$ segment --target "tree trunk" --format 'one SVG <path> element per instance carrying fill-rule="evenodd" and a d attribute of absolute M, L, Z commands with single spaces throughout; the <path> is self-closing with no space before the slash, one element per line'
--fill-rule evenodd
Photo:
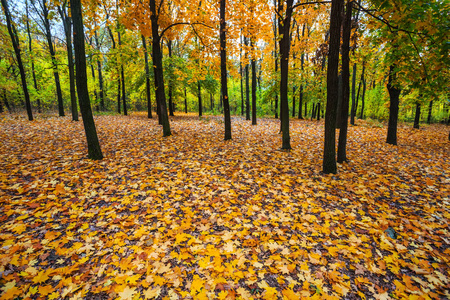
<path fill-rule="evenodd" d="M 304 113 L 306 119 L 307 116 L 307 103 L 305 100 L 305 110 Z"/>
<path fill-rule="evenodd" d="M 103 158 L 92 113 L 88 90 L 87 84 L 86 63 L 84 35 L 81 4 L 80 0 L 70 0 L 71 8 L 71 13 L 73 21 L 73 29 L 76 71 L 76 81 L 78 98 L 87 141 L 88 151 L 88 156 L 90 159 L 99 160 Z"/>
<path fill-rule="evenodd" d="M 431 100 L 429 104 L 429 107 L 427 120 L 427 124 L 431 124 L 432 114 L 433 100 Z"/>
<path fill-rule="evenodd" d="M 226 7 L 226 0 L 220 0 L 220 47 L 221 69 L 221 86 L 223 102 L 224 114 L 224 119 L 225 131 L 224 140 L 231 140 L 231 122 L 229 102 L 228 96 L 227 81 L 226 53 L 226 21 L 225 17 L 226 17 L 225 11 Z"/>
<path fill-rule="evenodd" d="M 33 118 L 30 99 L 26 80 L 26 76 L 21 57 L 21 53 L 19 41 L 19 37 L 16 30 L 14 25 L 11 21 L 11 17 L 9 9 L 6 0 L 1 0 L 2 5 L 5 13 L 7 24 L 8 31 L 12 42 L 16 57 L 18 65 L 21 78 L 22 86 L 25 98 L 25 104 L 27 112 L 28 118 L 32 122 Z M 6 106 L 7 101 L 5 101 Z"/>
<path fill-rule="evenodd" d="M 311 115 L 311 119 L 312 121 L 315 117 L 315 103 L 312 103 Z"/>
<path fill-rule="evenodd" d="M 169 62 L 169 83 L 168 85 L 169 89 L 168 93 L 169 99 L 169 114 L 170 116 L 174 116 L 173 97 L 173 83 L 172 60 L 171 62 L 172 54 L 172 42 L 170 39 L 167 43 L 168 48 Z"/>
<path fill-rule="evenodd" d="M 340 128 L 341 120 L 341 112 L 340 114 L 342 107 L 343 89 L 342 70 L 340 73 L 339 71 L 338 86 L 338 99 L 337 108 L 336 113 L 337 111 L 336 120 L 336 128 L 338 129 Z"/>
<path fill-rule="evenodd" d="M 340 126 L 337 157 L 337 162 L 342 163 L 347 161 L 346 150 L 347 143 L 348 123 L 349 100 L 350 94 L 350 87 L 349 83 L 350 77 L 350 61 L 349 57 L 350 47 L 351 22 L 352 8 L 352 1 L 348 0 L 346 7 L 345 16 L 343 22 L 342 56 L 342 104 L 340 112 L 338 112 L 340 115 Z"/>
<path fill-rule="evenodd" d="M 187 97 L 186 86 L 184 89 L 184 98 L 185 102 L 184 100 L 185 107 L 185 111 L 186 115 L 188 113 L 187 102 Z"/>
<path fill-rule="evenodd" d="M 117 97 L 117 101 L 118 113 L 121 114 L 121 80 L 120 73 L 118 73 L 118 86 Z"/>
<path fill-rule="evenodd" d="M 97 61 L 97 68 L 99 84 L 99 94 L 100 104 L 100 108 L 103 112 L 105 109 L 104 94 L 104 90 L 103 77 L 101 64 L 100 59 L 98 56 Z M 101 55 L 99 42 L 97 34 L 97 31 L 94 31 L 94 36 L 96 43 L 97 51 L 99 52 L 98 54 L 99 56 Z"/>
<path fill-rule="evenodd" d="M 358 118 L 363 119 L 364 119 L 364 115 L 365 101 L 366 84 L 366 80 L 367 79 L 363 78 L 363 88 L 361 100 L 362 100 L 361 106 L 360 117 Z"/>
<path fill-rule="evenodd" d="M 252 70 L 252 125 L 257 125 L 257 120 L 256 111 L 257 113 L 256 106 L 256 99 L 257 82 L 256 73 L 256 61 L 254 55 L 254 53 L 255 49 L 253 40 L 251 38 L 250 42 L 252 50 L 251 64 Z"/>
<path fill-rule="evenodd" d="M 241 102 L 241 115 L 244 116 L 244 100 L 243 81 L 243 76 L 242 57 L 242 35 L 240 35 L 240 48 L 239 59 L 240 77 L 240 84 Z"/>
<path fill-rule="evenodd" d="M 30 29 L 29 20 L 29 15 L 28 0 L 26 2 L 26 24 L 28 37 L 30 58 L 31 62 L 32 75 L 33 79 L 34 87 L 37 93 L 39 94 L 39 89 L 37 83 L 35 68 L 34 61 L 34 57 L 32 49 L 32 41 Z M 42 109 L 41 108 L 41 103 L 40 96 L 38 96 L 37 99 L 37 103 L 38 113 L 41 113 Z M 75 104 L 75 109 L 76 107 L 76 102 Z M 78 114 L 77 117 L 78 119 Z"/>
<path fill-rule="evenodd" d="M 293 8 L 293 0 L 286 0 L 286 10 L 284 20 L 280 17 L 278 26 L 280 38 L 279 42 L 280 54 L 280 71 L 281 75 L 280 82 L 280 108 L 281 106 L 280 115 L 281 120 L 282 142 L 282 148 L 287 150 L 291 149 L 290 141 L 289 122 L 288 92 L 289 50 L 290 52 L 290 25 Z M 283 3 L 281 0 L 277 8 L 280 14 L 283 10 Z"/>
<path fill-rule="evenodd" d="M 245 58 L 245 74 L 246 94 L 246 120 L 250 120 L 250 94 L 249 75 L 249 66 L 248 59 L 249 61 L 248 52 L 246 49 Z M 244 42 L 245 46 L 248 46 L 248 37 L 247 39 L 244 35 Z"/>
<path fill-rule="evenodd" d="M 42 0 L 43 17 L 45 32 L 51 58 L 56 89 L 57 93 L 57 97 L 59 116 L 64 116 L 64 109 L 59 75 L 58 68 L 55 51 L 53 45 L 51 32 L 50 28 L 49 13 L 47 6 L 47 0 Z"/>
<path fill-rule="evenodd" d="M 161 122 L 163 127 L 163 136 L 170 136 L 171 132 L 169 120 L 167 112 L 167 107 L 166 103 L 164 81 L 162 61 L 162 53 L 160 45 L 160 40 L 158 18 L 155 0 L 150 0 L 151 19 L 152 39 L 152 46 L 154 70 L 155 81 L 155 85 L 157 98 L 159 102 Z"/>
<path fill-rule="evenodd" d="M 275 67 L 275 77 L 278 78 L 278 51 L 277 47 L 278 43 L 277 44 L 278 39 L 277 35 L 278 33 L 277 26 L 277 22 L 278 18 L 276 13 L 275 15 L 274 22 L 274 39 Z M 275 91 L 275 118 L 278 119 L 278 93 L 276 88 Z M 277 4 L 277 0 L 273 0 L 273 3 L 275 8 L 278 7 Z M 279 80 L 276 80 L 275 84 L 277 84 L 277 81 Z M 282 0 L 278 0 L 280 1 Z"/>
<path fill-rule="evenodd" d="M 394 64 L 390 66 L 390 70 L 388 82 L 387 87 L 389 94 L 390 98 L 389 119 L 387 135 L 387 139 L 386 141 L 388 144 L 397 145 L 397 124 L 398 120 L 399 102 L 399 97 L 402 90 L 395 86 L 396 75 L 395 70 L 395 66 Z"/>
<path fill-rule="evenodd" d="M 202 103 L 201 88 L 200 81 L 197 81 L 197 91 L 198 101 L 198 105 L 199 117 L 202 117 L 202 112 L 203 108 L 202 107 Z"/>
<path fill-rule="evenodd" d="M 146 78 L 146 92 L 147 104 L 148 118 L 152 118 L 151 102 L 150 89 L 150 75 L 148 59 L 148 54 L 145 36 L 141 35 L 144 49 L 145 70 Z"/>
<path fill-rule="evenodd" d="M 316 115 L 318 122 L 320 119 L 321 112 L 320 107 L 321 109 L 320 101 L 317 105 L 317 111 Z"/>
<path fill-rule="evenodd" d="M 121 71 L 120 72 L 121 81 L 122 89 L 122 102 L 124 115 L 127 116 L 126 94 L 125 80 L 124 73 L 124 68 L 122 60 L 122 55 L 120 54 Z M 119 25 L 117 26 L 118 32 L 118 39 L 119 49 L 122 44 L 121 41 L 121 35 L 119 29 Z"/>
<path fill-rule="evenodd" d="M 117 108 L 118 114 L 121 114 L 121 97 L 120 93 L 121 87 L 121 82 L 119 69 L 117 67 L 117 72 L 118 76 L 117 81 L 118 88 L 117 97 Z M 109 26 L 107 27 L 111 40 L 113 49 L 115 50 L 116 49 L 116 45 L 114 37 L 112 32 Z"/>
<path fill-rule="evenodd" d="M 328 57 L 327 80 L 327 98 L 325 122 L 324 152 L 323 159 L 323 172 L 327 174 L 337 172 L 336 159 L 336 143 L 335 139 L 336 119 L 336 114 L 339 90 L 339 77 L 338 73 L 339 69 L 339 52 L 340 42 L 341 14 L 344 1 L 342 0 L 333 0 L 332 3 L 330 19 L 330 37 Z"/>
<path fill-rule="evenodd" d="M 420 103 L 416 103 L 415 117 L 414 122 L 413 128 L 418 129 L 419 129 L 420 117 L 421 106 Z"/>
<path fill-rule="evenodd" d="M 351 114 L 350 118 L 351 120 L 350 122 L 354 127 L 355 123 L 356 105 L 356 76 L 357 66 L 355 62 L 353 65 L 352 84 L 352 97 Z"/>
<path fill-rule="evenodd" d="M 76 95 L 75 80 L 75 71 L 73 58 L 72 37 L 72 22 L 71 17 L 67 16 L 66 6 L 59 6 L 58 8 L 62 21 L 66 38 L 67 50 L 68 59 L 69 79 L 70 93 L 71 103 L 72 121 L 78 121 L 78 112 Z M 31 49 L 31 42 L 30 47 Z"/>

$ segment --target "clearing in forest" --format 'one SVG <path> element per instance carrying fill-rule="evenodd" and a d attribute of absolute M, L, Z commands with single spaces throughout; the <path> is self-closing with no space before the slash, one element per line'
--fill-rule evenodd
<path fill-rule="evenodd" d="M 164 138 L 156 120 L 147 120 L 144 115 L 136 114 L 131 116 L 100 116 L 95 119 L 105 160 L 88 161 L 82 122 L 72 122 L 69 117 L 39 118 L 31 123 L 16 115 L 0 117 L 0 299 L 28 298 L 141 299 L 301 299 L 366 299 L 442 299 L 450 297 L 450 239 L 449 230 L 450 208 L 450 157 L 447 127 L 435 125 L 416 130 L 400 124 L 398 146 L 385 144 L 386 129 L 374 122 L 359 121 L 358 126 L 349 128 L 348 164 L 338 165 L 338 175 L 324 175 L 320 172 L 323 152 L 323 121 L 291 120 L 291 152 L 280 151 L 279 120 L 259 119 L 257 127 L 240 118 L 232 118 L 232 141 L 223 141 L 223 123 L 221 117 L 205 117 L 200 120 L 191 114 L 171 118 L 173 136 Z"/>

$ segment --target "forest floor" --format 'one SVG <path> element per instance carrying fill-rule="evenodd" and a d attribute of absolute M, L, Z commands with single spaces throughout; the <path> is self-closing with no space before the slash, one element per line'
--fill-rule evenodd
<path fill-rule="evenodd" d="M 0 120 L 0 299 L 183 299 L 450 299 L 450 156 L 449 127 L 438 125 L 424 126 L 418 131 L 400 123 L 398 135 L 399 146 L 385 144 L 386 128 L 375 122 L 358 121 L 357 126 L 349 128 L 348 163 L 338 166 L 338 175 L 321 174 L 324 121 L 291 120 L 291 152 L 280 151 L 281 139 L 278 120 L 259 118 L 257 127 L 240 118 L 232 118 L 232 141 L 223 141 L 223 121 L 218 117 L 205 117 L 200 120 L 194 114 L 171 117 L 172 136 L 164 138 L 156 120 L 148 120 L 144 114 L 95 117 L 104 159 L 100 161 L 88 161 L 82 122 L 72 122 L 69 116 L 41 118 L 29 123 L 23 116 L 1 114 Z"/>

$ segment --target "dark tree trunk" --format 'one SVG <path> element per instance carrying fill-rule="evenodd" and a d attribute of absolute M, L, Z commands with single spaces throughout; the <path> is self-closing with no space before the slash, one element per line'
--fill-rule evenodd
<path fill-rule="evenodd" d="M 315 117 L 315 111 L 316 113 L 315 108 L 315 103 L 312 103 L 311 115 L 311 119 L 312 121 Z"/>
<path fill-rule="evenodd" d="M 302 70 L 301 77 L 300 89 L 299 98 L 299 102 L 298 119 L 303 119 L 302 112 L 303 96 L 303 79 L 304 63 L 304 59 L 305 55 L 303 52 L 301 55 L 301 72 Z M 305 33 L 306 24 L 307 23 L 303 24 L 302 34 L 302 38 L 304 37 Z M 306 109 L 305 111 L 305 118 L 306 116 Z M 306 102 L 305 103 L 306 105 Z"/>
<path fill-rule="evenodd" d="M 321 109 L 320 101 L 317 105 L 317 111 L 316 115 L 318 122 L 320 119 L 321 112 L 320 107 Z"/>
<path fill-rule="evenodd" d="M 245 58 L 245 74 L 246 94 L 246 120 L 250 120 L 250 93 L 249 74 L 249 66 L 248 59 L 249 61 L 248 52 L 246 49 Z M 248 40 L 244 35 L 244 42 L 245 46 L 248 46 Z"/>
<path fill-rule="evenodd" d="M 88 151 L 88 156 L 90 159 L 99 160 L 103 158 L 92 113 L 88 90 L 87 83 L 86 62 L 83 25 L 82 20 L 81 0 L 70 0 L 71 8 L 71 13 L 73 21 L 73 28 L 76 71 L 76 81 L 78 98 L 87 141 Z"/>
<path fill-rule="evenodd" d="M 187 102 L 187 97 L 186 86 L 184 89 L 184 98 L 185 102 L 184 100 L 185 107 L 185 111 L 186 115 L 188 113 Z"/>
<path fill-rule="evenodd" d="M 225 17 L 226 17 L 225 11 L 226 7 L 226 0 L 220 0 L 220 42 L 221 74 L 221 86 L 223 102 L 224 114 L 224 121 L 225 129 L 224 140 L 231 140 L 231 120 L 229 102 L 228 96 L 227 81 L 226 53 L 226 21 Z"/>
<path fill-rule="evenodd" d="M 304 113 L 306 119 L 307 116 L 307 102 L 305 102 L 305 110 Z"/>
<path fill-rule="evenodd" d="M 156 94 L 156 98 L 158 102 L 159 108 L 159 114 L 161 118 L 161 123 L 163 127 L 163 136 L 170 136 L 171 132 L 169 120 L 167 112 L 167 107 L 166 103 L 164 81 L 162 61 L 162 54 L 160 44 L 159 26 L 158 22 L 156 5 L 155 0 L 150 0 L 151 19 L 152 39 L 152 46 L 153 59 L 155 82 Z"/>
<path fill-rule="evenodd" d="M 350 94 L 350 87 L 349 83 L 350 77 L 350 61 L 349 57 L 350 47 L 351 22 L 352 8 L 352 1 L 348 0 L 346 7 L 346 10 L 343 22 L 342 56 L 342 104 L 340 112 L 338 112 L 340 115 L 340 126 L 337 158 L 337 162 L 342 163 L 347 161 L 346 150 L 347 143 L 348 123 L 349 100 Z"/>
<path fill-rule="evenodd" d="M 202 101 L 201 88 L 200 81 L 197 81 L 197 91 L 198 101 L 198 105 L 199 117 L 202 117 L 202 113 L 203 109 L 202 105 Z"/>
<path fill-rule="evenodd" d="M 121 87 L 121 82 L 119 69 L 117 67 L 117 72 L 118 76 L 117 81 L 118 88 L 117 97 L 117 108 L 118 114 L 121 114 L 121 93 L 120 95 Z M 107 27 L 111 40 L 113 49 L 116 49 L 116 45 L 114 37 L 112 32 L 109 26 Z"/>
<path fill-rule="evenodd" d="M 122 102 L 124 115 L 127 116 L 126 94 L 125 80 L 124 73 L 124 69 L 122 60 L 122 56 L 120 53 L 121 68 L 120 73 L 122 89 Z M 120 47 L 122 45 L 121 40 L 121 35 L 119 29 L 119 25 L 117 26 L 118 32 L 118 43 Z"/>
<path fill-rule="evenodd" d="M 73 58 L 72 37 L 72 22 L 71 17 L 68 16 L 65 5 L 64 7 L 59 6 L 58 9 L 62 20 L 66 38 L 67 50 L 68 59 L 69 79 L 70 93 L 71 103 L 72 121 L 78 121 L 78 112 L 76 95 L 75 80 L 75 71 Z M 31 42 L 30 45 L 31 48 Z"/>
<path fill-rule="evenodd" d="M 324 150 L 323 161 L 323 172 L 327 174 L 337 172 L 336 159 L 336 143 L 335 139 L 336 119 L 336 112 L 338 99 L 339 79 L 338 70 L 339 72 L 339 54 L 340 40 L 341 18 L 341 14 L 344 1 L 342 0 L 333 0 L 332 3 L 330 19 L 330 38 L 328 56 L 327 83 L 327 98 L 325 124 Z"/>
<path fill-rule="evenodd" d="M 243 81 L 243 76 L 242 57 L 242 35 L 240 35 L 240 46 L 241 46 L 240 50 L 239 59 L 240 77 L 240 84 L 241 102 L 241 115 L 244 116 L 244 100 Z"/>
<path fill-rule="evenodd" d="M 103 77 L 101 64 L 100 59 L 100 54 L 101 54 L 100 50 L 100 46 L 97 34 L 97 31 L 94 31 L 94 36 L 99 57 L 97 57 L 97 68 L 99 84 L 99 94 L 100 104 L 100 108 L 103 112 L 105 110 L 104 91 Z"/>
<path fill-rule="evenodd" d="M 278 77 L 278 51 L 277 47 L 278 43 L 277 44 L 278 39 L 277 35 L 278 33 L 277 22 L 278 18 L 276 13 L 275 15 L 274 24 L 274 39 L 275 65 L 275 75 L 277 79 Z M 276 88 L 275 90 L 275 117 L 277 120 L 278 116 L 278 93 Z M 273 3 L 275 8 L 277 8 L 278 7 L 277 2 L 277 0 L 276 0 L 274 0 Z M 279 80 L 276 80 L 276 84 L 277 82 Z M 278 0 L 279 1 L 281 1 L 282 0 Z"/>
<path fill-rule="evenodd" d="M 211 92 L 210 95 L 210 110 L 213 111 L 214 109 L 214 105 L 213 96 Z"/>
<path fill-rule="evenodd" d="M 341 115 L 343 95 L 343 89 L 342 70 L 339 74 L 338 83 L 338 99 L 337 108 L 336 113 L 337 111 L 336 118 L 336 128 L 338 129 L 340 128 L 341 120 Z"/>
<path fill-rule="evenodd" d="M 433 101 L 431 100 L 429 104 L 429 107 L 427 120 L 427 124 L 431 124 L 432 114 Z"/>
<path fill-rule="evenodd" d="M 357 93 L 355 109 L 354 114 L 354 118 L 356 118 L 357 114 L 357 110 L 359 103 L 359 99 L 361 90 L 361 86 L 363 85 L 365 69 L 365 65 L 363 61 L 363 66 L 361 76 L 361 78 L 358 85 L 358 89 Z"/>
<path fill-rule="evenodd" d="M 352 100 L 350 121 L 351 125 L 355 125 L 356 104 L 356 76 L 357 66 L 355 62 L 353 65 L 352 84 Z"/>
<path fill-rule="evenodd" d="M 152 118 L 151 102 L 150 87 L 150 75 L 148 59 L 148 53 L 147 49 L 146 40 L 144 36 L 142 34 L 142 41 L 144 49 L 145 70 L 146 76 L 146 92 L 147 104 L 148 118 Z"/>
<path fill-rule="evenodd" d="M 32 122 L 33 118 L 30 99 L 26 80 L 26 76 L 21 57 L 21 53 L 19 41 L 19 37 L 15 28 L 14 23 L 12 25 L 10 12 L 6 0 L 1 0 L 2 5 L 5 13 L 7 24 L 8 31 L 12 42 L 16 57 L 18 65 L 21 78 L 22 86 L 25 98 L 25 104 L 27 112 L 28 118 Z M 5 105 L 9 106 L 8 102 L 5 101 Z M 6 100 L 6 96 L 5 99 Z"/>
<path fill-rule="evenodd" d="M 278 25 L 280 38 L 279 42 L 280 54 L 280 109 L 281 107 L 280 113 L 282 137 L 282 149 L 291 149 L 290 141 L 289 122 L 288 92 L 288 76 L 289 62 L 290 40 L 290 26 L 293 7 L 293 0 L 286 0 L 286 10 L 283 20 L 280 16 Z M 277 8 L 280 14 L 283 12 L 283 3 L 281 0 Z"/>
<path fill-rule="evenodd" d="M 32 41 L 30 28 L 29 21 L 29 14 L 28 1 L 26 1 L 26 22 L 28 38 L 28 42 L 29 42 L 28 46 L 30 55 L 31 63 L 32 75 L 33 79 L 34 87 L 36 91 L 39 95 L 39 89 L 37 83 L 35 68 L 34 61 L 34 57 L 32 49 Z M 41 103 L 40 96 L 38 96 L 37 99 L 37 103 L 38 113 L 41 113 L 42 109 L 41 108 Z M 75 109 L 76 107 L 76 102 L 75 104 Z M 78 119 L 78 114 L 77 117 Z"/>
<path fill-rule="evenodd" d="M 296 110 L 295 112 L 296 106 L 295 104 L 296 100 L 296 86 L 293 86 L 292 90 L 293 96 L 292 111 L 292 118 L 296 117 L 295 116 L 295 114 Z"/>
<path fill-rule="evenodd" d="M 252 50 L 251 64 L 252 70 L 252 125 L 257 125 L 257 120 L 256 111 L 257 113 L 256 106 L 256 93 L 257 87 L 256 68 L 256 61 L 254 57 L 253 58 L 255 49 L 254 45 L 253 40 L 250 40 L 250 42 Z"/>
<path fill-rule="evenodd" d="M 421 106 L 420 103 L 416 103 L 415 117 L 414 122 L 413 128 L 418 129 L 419 129 L 420 117 Z"/>
<path fill-rule="evenodd" d="M 361 106 L 360 117 L 358 118 L 363 119 L 364 119 L 364 115 L 365 101 L 366 84 L 366 80 L 367 79 L 363 78 L 363 88 L 361 100 L 362 100 Z"/>
<path fill-rule="evenodd" d="M 59 116 L 64 116 L 64 108 L 60 83 L 58 68 L 55 51 L 53 46 L 52 37 L 51 33 L 50 26 L 49 12 L 47 6 L 47 0 L 42 0 L 43 18 L 45 33 L 51 57 L 52 64 L 55 83 L 56 87 L 57 95 L 58 106 Z"/>
<path fill-rule="evenodd" d="M 117 101 L 118 113 L 121 114 L 121 83 L 120 74 L 118 74 L 118 86 L 117 97 Z"/>
<path fill-rule="evenodd" d="M 9 102 L 7 98 L 6 91 L 6 89 L 3 89 L 3 100 L 5 105 L 7 109 L 10 114 L 12 113 L 12 110 L 9 104 Z M 30 122 L 32 120 L 31 118 Z"/>
<path fill-rule="evenodd" d="M 389 94 L 390 98 L 389 119 L 387 135 L 387 139 L 386 141 L 388 144 L 397 145 L 397 124 L 398 120 L 399 102 L 399 97 L 402 90 L 395 86 L 396 74 L 395 70 L 396 66 L 391 64 L 390 68 L 389 77 L 387 87 Z"/>
<path fill-rule="evenodd" d="M 171 60 L 172 56 L 172 42 L 170 39 L 167 44 L 168 48 L 169 62 L 169 83 L 168 85 L 169 89 L 168 93 L 169 99 L 169 114 L 170 116 L 174 116 L 173 96 L 173 80 L 172 75 L 173 77 L 172 68 L 172 64 Z"/>

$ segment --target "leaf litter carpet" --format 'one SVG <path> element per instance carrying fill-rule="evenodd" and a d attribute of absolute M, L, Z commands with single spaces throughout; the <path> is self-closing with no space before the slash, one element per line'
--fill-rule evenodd
<path fill-rule="evenodd" d="M 280 151 L 281 139 L 278 120 L 259 118 L 257 127 L 239 117 L 232 120 L 232 141 L 223 141 L 223 123 L 220 117 L 207 117 L 200 120 L 193 115 L 182 115 L 170 119 L 174 136 L 164 138 L 156 120 L 149 120 L 139 113 L 131 116 L 96 116 L 97 128 L 105 160 L 88 161 L 82 122 L 72 123 L 69 118 L 43 118 L 30 122 L 19 116 L 0 115 L 0 299 L 380 299 L 445 299 L 450 297 L 449 266 L 450 168 L 448 127 L 431 125 L 417 131 L 401 124 L 399 131 L 399 146 L 385 144 L 386 129 L 363 121 L 349 128 L 348 163 L 338 166 L 338 175 L 321 174 L 323 138 L 323 122 L 291 120 L 291 152 Z"/>

